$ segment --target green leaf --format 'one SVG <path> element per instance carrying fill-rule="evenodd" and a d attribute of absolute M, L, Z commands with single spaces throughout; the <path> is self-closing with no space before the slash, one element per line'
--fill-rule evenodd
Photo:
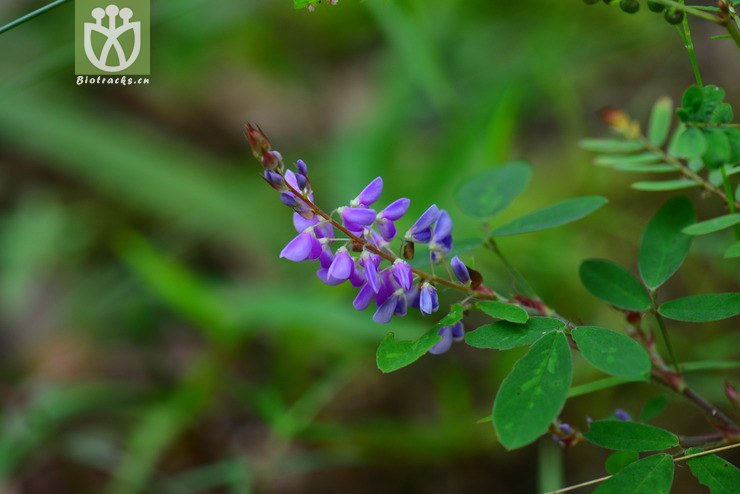
<path fill-rule="evenodd" d="M 584 139 L 579 142 L 579 146 L 585 150 L 597 153 L 626 153 L 639 151 L 644 149 L 644 145 L 640 141 L 634 140 L 600 139 Z"/>
<path fill-rule="evenodd" d="M 547 334 L 533 344 L 528 353 L 515 364 L 510 374 L 504 379 L 496 397 L 493 408 L 494 425 L 502 445 L 509 450 L 530 444 L 547 431 L 553 419 L 557 417 L 565 403 L 572 376 L 572 359 L 566 336 L 560 331 Z"/>
<path fill-rule="evenodd" d="M 697 127 L 689 127 L 678 136 L 673 151 L 676 156 L 688 159 L 702 156 L 707 149 L 707 143 L 704 134 Z"/>
<path fill-rule="evenodd" d="M 728 228 L 740 223 L 740 213 L 731 213 L 685 227 L 682 231 L 688 235 L 704 235 Z"/>
<path fill-rule="evenodd" d="M 713 454 L 696 457 L 686 460 L 690 468 L 692 473 L 700 483 L 710 489 L 711 494 L 735 494 L 740 492 L 740 471 L 737 467 L 718 456 Z M 703 451 L 698 448 L 690 448 L 685 452 L 685 456 L 692 455 Z"/>
<path fill-rule="evenodd" d="M 701 107 L 704 96 L 703 91 L 698 86 L 691 86 L 685 90 L 682 96 L 682 103 L 681 109 L 685 111 L 692 116 L 697 114 Z"/>
<path fill-rule="evenodd" d="M 626 165 L 617 164 L 610 167 L 613 169 L 619 171 L 638 173 L 667 173 L 676 172 L 677 170 L 675 166 L 668 164 L 656 164 L 634 165 L 624 166 Z"/>
<path fill-rule="evenodd" d="M 658 309 L 660 314 L 670 319 L 689 322 L 707 322 L 720 320 L 736 316 L 740 313 L 740 293 L 718 293 L 716 294 L 705 294 L 690 296 L 665 302 Z"/>
<path fill-rule="evenodd" d="M 494 168 L 488 169 L 471 177 L 460 185 L 456 194 L 457 204 L 463 212 L 475 218 L 486 219 L 497 214 L 509 206 L 512 201 L 526 189 L 531 176 L 531 166 L 525 162 L 511 162 Z"/>
<path fill-rule="evenodd" d="M 726 128 L 725 131 L 727 135 L 731 150 L 730 162 L 734 164 L 740 163 L 740 129 L 736 128 Z"/>
<path fill-rule="evenodd" d="M 584 438 L 601 447 L 614 450 L 639 452 L 665 450 L 679 445 L 677 436 L 666 430 L 642 423 L 619 420 L 600 420 L 591 423 L 589 431 L 584 434 Z"/>
<path fill-rule="evenodd" d="M 612 305 L 624 309 L 638 311 L 646 311 L 650 306 L 650 300 L 642 285 L 627 271 L 621 266 L 609 260 L 595 259 L 588 259 L 581 264 L 579 272 L 581 280 L 587 290 L 595 296 Z"/>
<path fill-rule="evenodd" d="M 572 387 L 568 394 L 568 398 L 571 398 L 581 396 L 613 387 L 632 382 L 635 380 L 613 377 L 605 378 Z"/>
<path fill-rule="evenodd" d="M 646 381 L 649 377 L 651 364 L 649 356 L 645 350 L 634 340 L 623 334 L 608 329 L 591 326 L 581 326 L 574 329 L 571 334 L 583 356 L 591 364 L 598 369 L 610 375 L 631 379 L 641 379 Z"/>
<path fill-rule="evenodd" d="M 637 452 L 627 451 L 616 451 L 608 457 L 605 463 L 605 469 L 609 474 L 614 475 L 625 468 L 626 466 L 639 460 L 639 455 Z"/>
<path fill-rule="evenodd" d="M 538 231 L 563 225 L 580 219 L 595 211 L 608 202 L 606 198 L 599 196 L 585 196 L 563 201 L 521 217 L 494 230 L 492 235 L 497 236 L 513 235 Z"/>
<path fill-rule="evenodd" d="M 654 152 L 646 152 L 642 153 L 623 155 L 606 155 L 597 157 L 594 162 L 596 165 L 603 166 L 612 166 L 621 165 L 625 166 L 655 163 L 663 159 L 662 155 Z"/>
<path fill-rule="evenodd" d="M 725 90 L 714 85 L 707 85 L 702 88 L 703 96 L 702 103 L 697 114 L 697 118 L 702 121 L 707 122 L 722 102 L 725 96 Z"/>
<path fill-rule="evenodd" d="M 727 135 L 722 129 L 716 128 L 706 128 L 702 131 L 706 141 L 706 150 L 702 155 L 703 162 L 708 169 L 718 169 L 730 161 L 731 153 L 730 143 Z"/>
<path fill-rule="evenodd" d="M 721 124 L 731 123 L 734 119 L 734 115 L 732 107 L 729 103 L 720 103 L 713 111 L 710 119 L 710 123 Z"/>
<path fill-rule="evenodd" d="M 520 307 L 507 303 L 496 301 L 483 301 L 477 303 L 475 307 L 492 317 L 503 320 L 521 324 L 527 322 L 529 316 L 525 310 Z"/>
<path fill-rule="evenodd" d="M 606 481 L 593 492 L 593 494 L 669 494 L 673 480 L 674 464 L 670 454 L 658 454 L 649 456 L 630 464 Z"/>
<path fill-rule="evenodd" d="M 672 99 L 666 96 L 659 99 L 653 106 L 647 132 L 647 137 L 654 146 L 659 147 L 664 144 L 670 130 L 673 113 L 673 104 Z"/>
<path fill-rule="evenodd" d="M 740 257 L 740 242 L 737 242 L 729 247 L 725 252 L 724 254 L 724 258 L 733 258 Z"/>
<path fill-rule="evenodd" d="M 545 317 L 532 317 L 524 324 L 518 324 L 507 321 L 499 321 L 495 323 L 481 326 L 473 331 L 466 333 L 465 340 L 468 345 L 478 348 L 505 350 L 533 343 L 549 332 L 565 329 L 565 324 L 558 319 Z"/>
<path fill-rule="evenodd" d="M 649 399 L 644 406 L 641 412 L 640 417 L 640 421 L 644 422 L 656 417 L 664 410 L 668 403 L 668 398 L 664 396 L 656 396 Z"/>
<path fill-rule="evenodd" d="M 698 186 L 700 184 L 690 179 L 674 179 L 676 180 L 656 181 L 646 181 L 636 182 L 630 185 L 632 189 L 644 191 L 665 191 L 680 190 Z"/>
<path fill-rule="evenodd" d="M 696 221 L 696 215 L 691 201 L 684 196 L 679 196 L 670 199 L 662 206 L 651 220 L 642 236 L 639 257 L 639 271 L 642 279 L 647 287 L 651 289 L 657 288 L 673 275 L 683 262 L 689 251 L 692 238 L 682 233 L 682 229 Z"/>
<path fill-rule="evenodd" d="M 451 308 L 450 313 L 440 320 L 438 324 L 422 335 L 419 339 L 412 341 L 397 341 L 393 333 L 388 333 L 385 338 L 381 341 L 376 354 L 376 359 L 377 367 L 383 372 L 387 373 L 395 371 L 409 365 L 417 360 L 422 356 L 441 339 L 438 332 L 441 327 L 454 324 L 462 319 L 463 315 L 463 307 L 459 304 L 454 304 Z"/>

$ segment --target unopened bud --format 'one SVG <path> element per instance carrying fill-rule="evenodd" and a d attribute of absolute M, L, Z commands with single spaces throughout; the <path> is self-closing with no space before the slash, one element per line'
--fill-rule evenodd
<path fill-rule="evenodd" d="M 257 126 L 248 123 L 245 127 L 245 135 L 252 149 L 254 157 L 259 161 L 263 161 L 263 155 L 271 149 L 269 141 L 261 129 Z"/>

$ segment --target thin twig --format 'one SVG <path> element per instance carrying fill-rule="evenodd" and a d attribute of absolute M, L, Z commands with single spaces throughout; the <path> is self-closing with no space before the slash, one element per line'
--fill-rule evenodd
<path fill-rule="evenodd" d="M 10 30 L 52 9 L 65 3 L 70 0 L 55 0 L 55 1 L 25 15 L 20 17 L 1 27 L 0 28 L 0 34 Z"/>
<path fill-rule="evenodd" d="M 740 447 L 740 443 L 736 443 L 734 444 L 720 447 L 688 455 L 676 457 L 673 458 L 673 462 L 676 463 L 694 458 L 711 454 L 735 448 Z M 560 494 L 572 491 L 584 487 L 600 483 L 614 476 L 610 475 L 599 478 L 553 491 L 544 494 Z"/>

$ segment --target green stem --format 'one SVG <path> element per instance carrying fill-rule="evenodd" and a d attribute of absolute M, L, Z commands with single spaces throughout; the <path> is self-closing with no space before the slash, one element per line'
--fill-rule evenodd
<path fill-rule="evenodd" d="M 693 40 L 692 42 L 691 32 L 687 16 L 685 15 L 682 23 L 683 31 L 683 37 L 684 45 L 687 50 L 694 74 L 699 89 L 703 87 L 703 83 L 694 50 Z M 685 0 L 680 0 L 681 5 L 683 5 Z"/>
<path fill-rule="evenodd" d="M 0 34 L 16 27 L 52 9 L 65 3 L 70 0 L 55 0 L 49 4 L 27 14 L 12 21 L 4 26 L 0 27 Z"/>
<path fill-rule="evenodd" d="M 539 298 L 536 293 L 526 280 L 502 253 L 494 239 L 491 237 L 483 244 L 496 255 L 505 267 L 521 290 L 522 293 L 528 297 L 535 299 Z"/>
<path fill-rule="evenodd" d="M 674 353 L 663 317 L 658 311 L 656 301 L 656 295 L 654 291 L 651 291 L 651 310 L 658 324 L 673 366 L 677 375 L 681 375 L 680 367 Z"/>
<path fill-rule="evenodd" d="M 722 20 L 717 16 L 708 13 L 690 6 L 685 6 L 683 0 L 680 3 L 672 0 L 653 0 L 657 3 L 682 11 L 686 13 L 718 24 L 722 24 Z"/>
<path fill-rule="evenodd" d="M 735 203 L 733 192 L 732 185 L 726 172 L 725 165 L 720 168 L 721 171 L 724 187 L 728 200 L 727 201 L 730 213 L 736 213 L 737 209 Z M 740 240 L 740 225 L 735 225 L 733 229 L 736 240 Z"/>

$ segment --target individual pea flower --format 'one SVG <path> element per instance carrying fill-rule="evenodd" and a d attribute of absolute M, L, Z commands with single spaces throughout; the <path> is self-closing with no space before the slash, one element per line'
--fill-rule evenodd
<path fill-rule="evenodd" d="M 340 207 L 338 210 L 342 218 L 344 226 L 349 230 L 357 233 L 361 232 L 367 227 L 368 227 L 374 223 L 376 217 L 376 213 L 373 209 L 369 209 L 362 207 Z"/>
<path fill-rule="evenodd" d="M 410 204 L 410 200 L 406 198 L 402 198 L 396 200 L 378 213 L 376 217 L 376 225 L 380 234 L 384 240 L 389 241 L 393 240 L 395 238 L 397 231 L 394 222 L 401 218 L 407 211 Z"/>
<path fill-rule="evenodd" d="M 360 256 L 360 265 L 364 268 L 366 281 L 372 290 L 374 294 L 378 292 L 380 287 L 377 269 L 381 261 L 380 257 L 364 249 Z"/>
<path fill-rule="evenodd" d="M 432 226 L 438 219 L 440 212 L 437 206 L 433 204 L 422 214 L 405 234 L 404 239 L 409 242 L 428 243 L 432 237 Z"/>
<path fill-rule="evenodd" d="M 402 316 L 406 314 L 407 302 L 403 288 L 398 288 L 386 299 L 379 305 L 373 316 L 373 321 L 382 324 L 386 324 L 392 319 L 393 315 L 397 315 Z"/>
<path fill-rule="evenodd" d="M 326 220 L 320 220 L 316 216 L 309 218 L 304 218 L 301 214 L 294 212 L 293 217 L 293 223 L 296 230 L 300 233 L 312 226 L 316 236 L 319 239 L 325 238 L 330 239 L 334 237 L 334 229 L 330 222 Z"/>
<path fill-rule="evenodd" d="M 395 280 L 404 291 L 410 290 L 413 284 L 413 273 L 410 265 L 405 261 L 401 259 L 396 259 L 392 266 L 392 272 Z"/>
<path fill-rule="evenodd" d="M 454 273 L 457 278 L 461 283 L 466 285 L 470 283 L 471 281 L 470 273 L 466 265 L 460 260 L 458 256 L 455 256 L 451 259 L 450 264 Z"/>
<path fill-rule="evenodd" d="M 377 177 L 367 185 L 359 195 L 354 199 L 350 201 L 350 206 L 354 208 L 360 207 L 364 207 L 366 208 L 372 205 L 381 195 L 383 187 L 383 181 L 381 177 Z"/>
<path fill-rule="evenodd" d="M 337 251 L 332 262 L 327 271 L 327 276 L 336 280 L 345 281 L 351 277 L 355 267 L 353 258 L 350 255 L 345 247 L 340 247 Z"/>
<path fill-rule="evenodd" d="M 322 252 L 322 245 L 316 237 L 310 228 L 301 233 L 289 242 L 283 249 L 280 254 L 280 258 L 284 258 L 296 262 L 319 259 Z"/>
<path fill-rule="evenodd" d="M 287 190 L 282 176 L 278 173 L 269 169 L 265 169 L 263 176 L 264 180 L 272 187 L 278 191 L 282 192 Z"/>
<path fill-rule="evenodd" d="M 435 287 L 430 283 L 425 281 L 422 285 L 419 295 L 419 308 L 423 315 L 429 315 L 438 310 L 439 306 L 437 293 Z"/>
<path fill-rule="evenodd" d="M 430 353 L 437 355 L 447 352 L 451 347 L 453 342 L 463 340 L 465 335 L 464 327 L 461 322 L 459 322 L 451 326 L 444 326 L 439 329 L 438 334 L 443 338 L 427 351 Z"/>
<path fill-rule="evenodd" d="M 452 248 L 452 220 L 449 214 L 446 210 L 440 210 L 439 215 L 434 227 L 429 247 L 433 262 L 438 262 L 448 254 Z"/>
<path fill-rule="evenodd" d="M 632 421 L 632 417 L 631 416 L 626 410 L 620 408 L 615 410 L 614 414 L 617 419 L 624 421 Z"/>

